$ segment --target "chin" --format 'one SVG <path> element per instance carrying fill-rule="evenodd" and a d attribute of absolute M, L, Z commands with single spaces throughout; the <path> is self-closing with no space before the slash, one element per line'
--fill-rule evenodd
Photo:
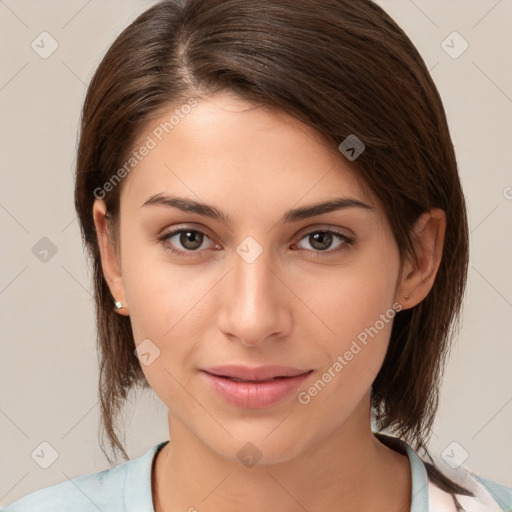
<path fill-rule="evenodd" d="M 221 444 L 213 443 L 214 444 L 207 443 L 214 452 L 229 462 L 244 465 L 250 468 L 256 465 L 274 465 L 288 462 L 299 456 L 307 449 L 304 445 L 304 440 L 298 432 L 296 437 L 283 430 L 280 435 L 274 432 L 269 435 L 270 430 L 266 429 L 264 431 L 256 432 L 252 429 L 248 429 L 244 435 L 238 435 L 228 441 Z"/>

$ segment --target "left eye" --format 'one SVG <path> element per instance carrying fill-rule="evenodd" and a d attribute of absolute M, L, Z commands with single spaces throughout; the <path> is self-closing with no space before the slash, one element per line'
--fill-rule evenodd
<path fill-rule="evenodd" d="M 353 243 L 352 239 L 340 233 L 328 230 L 315 231 L 308 234 L 300 240 L 307 240 L 312 247 L 312 249 L 307 249 L 305 250 L 316 252 L 327 252 L 327 250 L 332 244 L 334 239 L 337 238 L 341 241 L 334 250 L 328 251 L 329 253 L 336 252 L 343 249 L 345 246 Z"/>

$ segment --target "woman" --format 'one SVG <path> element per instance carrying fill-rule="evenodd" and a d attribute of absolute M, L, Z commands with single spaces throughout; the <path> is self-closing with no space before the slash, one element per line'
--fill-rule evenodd
<path fill-rule="evenodd" d="M 506 510 L 512 506 L 512 489 L 464 470 L 450 471 L 423 460 L 437 407 L 440 377 L 464 294 L 468 260 L 468 230 L 465 203 L 443 105 L 425 64 L 409 39 L 385 12 L 369 0 L 266 0 L 255 2 L 236 0 L 163 1 L 146 11 L 119 36 L 102 61 L 90 85 L 84 105 L 77 163 L 75 202 L 84 240 L 94 265 L 96 309 L 101 362 L 100 391 L 104 427 L 113 450 L 128 457 L 116 433 L 115 418 L 130 387 L 151 387 L 168 409 L 169 437 L 140 457 L 103 472 L 83 476 L 34 492 L 5 508 L 8 512 L 55 510 L 149 511 L 240 510 L 449 511 Z"/>

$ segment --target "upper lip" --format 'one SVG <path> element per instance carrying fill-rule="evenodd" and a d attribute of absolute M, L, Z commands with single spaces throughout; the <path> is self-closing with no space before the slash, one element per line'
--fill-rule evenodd
<path fill-rule="evenodd" d="M 222 365 L 224 366 L 219 366 L 203 368 L 202 370 L 210 374 L 220 376 L 245 380 L 257 380 L 262 381 L 271 379 L 277 377 L 291 377 L 301 375 L 310 372 L 311 370 L 304 370 L 291 367 L 275 365 L 270 365 L 251 368 L 251 367 L 240 365 Z"/>

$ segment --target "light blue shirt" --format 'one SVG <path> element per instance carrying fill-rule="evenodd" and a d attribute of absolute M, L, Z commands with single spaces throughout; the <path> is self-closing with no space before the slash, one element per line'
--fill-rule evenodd
<path fill-rule="evenodd" d="M 80 476 L 33 492 L 3 508 L 0 512 L 154 512 L 151 485 L 152 463 L 158 451 L 170 441 L 164 441 L 154 446 L 141 456 L 104 471 Z M 407 443 L 400 439 L 379 433 L 374 433 L 382 441 L 395 442 L 409 458 L 412 478 L 412 504 L 410 512 L 435 512 L 456 510 L 450 506 L 438 505 L 449 501 L 439 501 L 430 493 L 433 485 L 429 482 L 424 462 Z M 467 501 L 463 504 L 466 510 L 485 511 L 489 510 L 512 511 L 512 489 L 471 473 L 471 482 L 484 501 L 472 501 Z M 437 496 L 445 493 L 436 488 Z"/>

